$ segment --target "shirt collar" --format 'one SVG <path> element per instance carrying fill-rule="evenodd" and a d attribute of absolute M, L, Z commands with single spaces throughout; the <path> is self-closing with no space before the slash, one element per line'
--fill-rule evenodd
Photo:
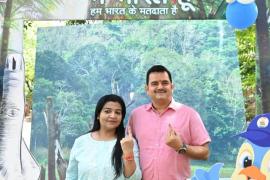
<path fill-rule="evenodd" d="M 167 109 L 171 109 L 176 110 L 177 108 L 177 104 L 173 98 L 172 99 L 172 100 Z M 148 105 L 147 103 L 145 107 L 147 111 L 152 110 L 150 109 L 154 109 L 152 105 L 152 103 L 149 103 Z"/>

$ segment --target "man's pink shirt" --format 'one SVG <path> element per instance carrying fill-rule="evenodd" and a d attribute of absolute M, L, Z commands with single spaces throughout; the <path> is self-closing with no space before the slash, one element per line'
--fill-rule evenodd
<path fill-rule="evenodd" d="M 211 141 L 207 131 L 198 113 L 192 108 L 182 104 L 178 103 L 173 100 L 165 112 L 159 114 L 152 106 L 152 104 L 143 105 L 133 110 L 130 117 L 129 122 L 133 135 L 138 142 L 140 154 L 140 164 L 143 176 L 143 180 L 184 180 L 190 177 L 190 165 L 189 158 L 184 155 L 179 154 L 165 143 L 166 136 L 169 124 L 171 124 L 173 128 L 181 137 L 184 143 L 191 145 L 202 145 Z"/>

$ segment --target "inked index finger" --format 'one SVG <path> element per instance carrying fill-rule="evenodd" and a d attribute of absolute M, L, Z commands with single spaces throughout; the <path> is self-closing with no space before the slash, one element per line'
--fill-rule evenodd
<path fill-rule="evenodd" d="M 126 134 L 130 137 L 132 137 L 132 131 L 130 126 L 128 126 L 128 132 L 127 130 L 128 133 Z"/>
<path fill-rule="evenodd" d="M 177 135 L 176 131 L 174 129 L 170 123 L 169 124 L 170 131 L 172 135 Z"/>

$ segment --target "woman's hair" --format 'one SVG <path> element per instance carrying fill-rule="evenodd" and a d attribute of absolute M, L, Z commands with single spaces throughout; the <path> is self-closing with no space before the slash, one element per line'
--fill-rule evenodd
<path fill-rule="evenodd" d="M 119 96 L 112 94 L 108 94 L 110 95 L 106 95 L 100 98 L 96 106 L 94 120 L 93 128 L 89 131 L 92 132 L 96 131 L 100 129 L 100 122 L 98 119 L 102 109 L 107 102 L 117 102 L 121 105 L 122 113 L 122 117 L 120 125 L 116 128 L 116 130 L 117 140 L 112 152 L 112 165 L 114 166 L 115 174 L 115 179 L 119 177 L 121 175 L 122 171 L 122 156 L 123 152 L 121 146 L 120 141 L 125 135 L 124 120 L 126 112 L 126 107 L 124 102 L 122 98 Z"/>

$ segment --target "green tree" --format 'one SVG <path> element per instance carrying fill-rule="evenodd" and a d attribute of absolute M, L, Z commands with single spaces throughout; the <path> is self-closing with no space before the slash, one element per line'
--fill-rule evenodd
<path fill-rule="evenodd" d="M 255 57 L 256 49 L 256 39 L 255 26 L 251 26 L 251 27 L 245 30 L 240 31 L 240 30 L 236 31 L 237 42 L 238 52 L 239 61 L 243 93 L 245 98 L 245 102 L 246 116 L 248 122 L 250 120 L 255 116 L 256 112 L 256 55 Z"/>
<path fill-rule="evenodd" d="M 270 112 L 270 70 L 269 72 L 270 66 L 270 51 L 269 32 L 267 18 L 267 12 L 266 1 L 264 0 L 259 0 L 261 1 L 256 1 L 256 3 L 258 7 L 258 17 L 256 23 L 256 27 L 257 43 L 259 59 L 258 58 L 259 78 L 260 83 L 256 85 L 260 88 L 261 93 L 261 98 L 262 110 L 261 108 L 262 113 Z"/>
<path fill-rule="evenodd" d="M 36 83 L 34 91 L 35 96 L 33 98 L 34 102 L 33 109 L 34 109 L 33 114 L 33 120 L 32 124 L 33 124 L 31 140 L 33 142 L 37 142 L 30 145 L 32 145 L 31 149 L 34 148 L 33 145 L 41 145 L 46 147 L 47 143 L 47 131 L 45 121 L 44 117 L 44 113 L 46 102 L 47 96 L 51 96 L 55 97 L 58 91 L 62 90 L 60 81 L 65 81 L 67 76 L 68 70 L 68 65 L 65 65 L 65 63 L 61 57 L 54 53 L 49 51 L 44 51 L 46 52 L 38 53 L 37 58 L 38 59 L 44 62 L 44 64 L 42 63 L 37 64 L 36 71 L 39 73 L 36 79 Z"/>

